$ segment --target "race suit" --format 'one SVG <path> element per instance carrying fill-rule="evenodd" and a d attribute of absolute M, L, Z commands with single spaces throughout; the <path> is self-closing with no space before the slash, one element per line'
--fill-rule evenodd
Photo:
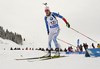
<path fill-rule="evenodd" d="M 50 15 L 46 16 L 45 17 L 45 22 L 47 30 L 48 34 L 49 32 L 48 39 L 48 50 L 52 49 L 51 48 L 51 41 L 53 40 L 56 48 L 58 48 L 58 43 L 56 39 L 59 34 L 60 30 L 60 28 L 58 24 L 58 20 L 55 18 L 58 17 L 64 20 L 66 24 L 67 22 L 65 18 L 62 18 L 64 17 L 54 12 L 50 12 Z"/>

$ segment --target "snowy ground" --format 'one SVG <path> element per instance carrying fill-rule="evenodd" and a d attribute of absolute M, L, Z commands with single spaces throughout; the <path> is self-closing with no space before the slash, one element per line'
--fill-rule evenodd
<path fill-rule="evenodd" d="M 14 51 L 6 50 L 8 51 L 4 50 L 1 50 L 0 53 L 0 65 L 1 63 L 0 69 L 9 69 L 7 68 L 12 69 L 64 69 L 62 68 L 71 69 L 100 69 L 100 58 L 93 58 L 89 57 L 89 58 L 84 57 L 84 53 L 83 55 L 75 54 L 68 55 L 64 54 L 62 54 L 67 56 L 67 57 L 55 59 L 42 61 L 38 61 L 30 62 L 26 60 L 19 61 L 13 60 L 16 58 L 32 57 L 40 56 L 45 54 L 44 52 L 38 51 L 33 50 L 35 51 L 28 51 L 30 50 L 26 51 Z"/>
<path fill-rule="evenodd" d="M 14 59 L 21 58 L 36 57 L 42 56 L 46 54 L 46 52 L 34 50 L 9 50 L 13 45 L 13 48 L 16 47 L 24 48 L 30 45 L 31 48 L 31 45 L 27 43 L 24 44 L 26 45 L 20 46 L 16 44 L 11 41 L 7 40 L 4 40 L 0 38 L 0 66 L 1 64 L 0 69 L 60 69 L 64 68 L 69 69 L 100 69 L 100 57 L 98 58 L 92 58 L 90 57 L 86 58 L 84 54 L 78 55 L 80 54 L 70 54 L 70 55 L 63 53 L 60 54 L 63 55 L 67 56 L 68 57 L 54 59 L 50 60 L 40 61 L 37 60 L 37 61 L 30 62 L 26 60 L 18 61 Z M 5 47 L 5 51 L 4 49 Z M 52 55 L 54 55 L 53 53 Z M 33 48 L 33 45 L 32 46 Z"/>
<path fill-rule="evenodd" d="M 72 28 L 74 28 L 79 31 L 97 41 L 100 42 L 99 38 L 100 36 L 100 32 L 99 34 L 98 29 L 100 29 L 99 25 L 100 23 L 100 3 L 99 5 L 100 1 L 98 0 L 74 0 L 64 0 L 60 1 L 56 0 L 0 0 L 0 26 L 3 26 L 5 30 L 8 29 L 9 31 L 16 32 L 22 35 L 26 40 L 30 40 L 31 42 L 26 43 L 25 42 L 23 46 L 19 45 L 16 44 L 11 41 L 7 40 L 4 40 L 0 38 L 0 69 L 64 69 L 100 69 L 100 58 L 90 58 L 92 57 L 86 58 L 83 53 L 82 55 L 76 54 L 69 54 L 71 55 L 62 54 L 60 55 L 65 55 L 68 57 L 55 59 L 54 60 L 40 61 L 33 62 L 23 61 L 17 61 L 13 59 L 19 58 L 34 57 L 41 56 L 47 53 L 39 51 L 33 50 L 34 51 L 29 50 L 25 51 L 25 50 L 16 51 L 12 50 L 11 52 L 10 48 L 20 47 L 21 48 L 32 47 L 36 48 L 37 47 L 42 47 L 46 48 L 47 46 L 48 38 L 46 29 L 44 21 L 45 11 L 44 13 L 44 8 L 45 8 L 42 3 L 47 2 L 52 12 L 58 12 L 66 18 L 70 24 Z M 90 48 L 93 42 L 79 34 L 67 28 L 66 27 L 64 22 L 60 19 L 58 19 L 61 30 L 59 35 L 58 38 L 59 38 L 74 45 L 77 45 L 77 39 L 80 39 L 80 44 L 84 43 L 88 43 Z M 59 41 L 62 47 L 60 48 L 64 48 L 69 46 L 64 43 Z M 97 45 L 95 42 L 95 47 L 97 47 Z M 54 45 L 51 46 L 54 47 Z"/>

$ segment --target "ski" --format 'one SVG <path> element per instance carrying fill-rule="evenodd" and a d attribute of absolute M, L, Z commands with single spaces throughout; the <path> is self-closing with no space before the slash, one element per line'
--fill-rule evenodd
<path fill-rule="evenodd" d="M 66 56 L 52 56 L 50 57 L 42 58 L 37 60 L 31 59 L 27 61 L 30 62 L 34 62 L 39 61 L 43 61 L 55 59 L 64 57 L 68 57 Z"/>
<path fill-rule="evenodd" d="M 45 61 L 48 60 L 46 61 L 51 60 L 58 59 L 59 57 L 59 59 L 64 57 L 68 57 L 66 56 L 53 56 L 51 57 L 45 58 L 37 60 L 37 61 Z M 29 60 L 29 62 L 35 62 L 36 60 Z"/>
<path fill-rule="evenodd" d="M 42 59 L 40 60 L 47 60 L 59 58 L 65 57 L 67 56 L 53 56 L 49 57 Z"/>
<path fill-rule="evenodd" d="M 41 57 L 30 58 L 26 58 L 16 59 L 14 60 L 31 60 L 38 59 L 45 60 L 58 58 L 67 57 L 65 56 L 57 56 L 45 57 L 43 56 Z"/>
<path fill-rule="evenodd" d="M 15 59 L 16 60 L 29 60 L 34 59 L 38 59 L 47 58 L 43 56 L 41 57 L 37 57 L 31 58 L 27 58 Z"/>

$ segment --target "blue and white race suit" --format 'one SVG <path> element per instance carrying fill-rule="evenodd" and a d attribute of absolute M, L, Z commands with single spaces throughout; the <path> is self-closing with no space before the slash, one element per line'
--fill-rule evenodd
<path fill-rule="evenodd" d="M 50 51 L 51 47 L 51 41 L 53 40 L 56 48 L 58 48 L 58 43 L 56 39 L 59 34 L 60 29 L 58 23 L 57 19 L 55 18 L 58 17 L 62 19 L 64 19 L 62 18 L 64 17 L 56 13 L 52 12 L 51 13 L 49 16 L 45 16 L 45 20 L 47 31 L 48 33 L 49 31 L 48 42 L 48 48 Z"/>

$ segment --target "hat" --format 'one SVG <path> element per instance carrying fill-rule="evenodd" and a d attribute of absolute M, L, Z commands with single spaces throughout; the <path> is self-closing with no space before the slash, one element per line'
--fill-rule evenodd
<path fill-rule="evenodd" d="M 45 7 L 45 10 L 50 10 L 49 7 Z"/>

